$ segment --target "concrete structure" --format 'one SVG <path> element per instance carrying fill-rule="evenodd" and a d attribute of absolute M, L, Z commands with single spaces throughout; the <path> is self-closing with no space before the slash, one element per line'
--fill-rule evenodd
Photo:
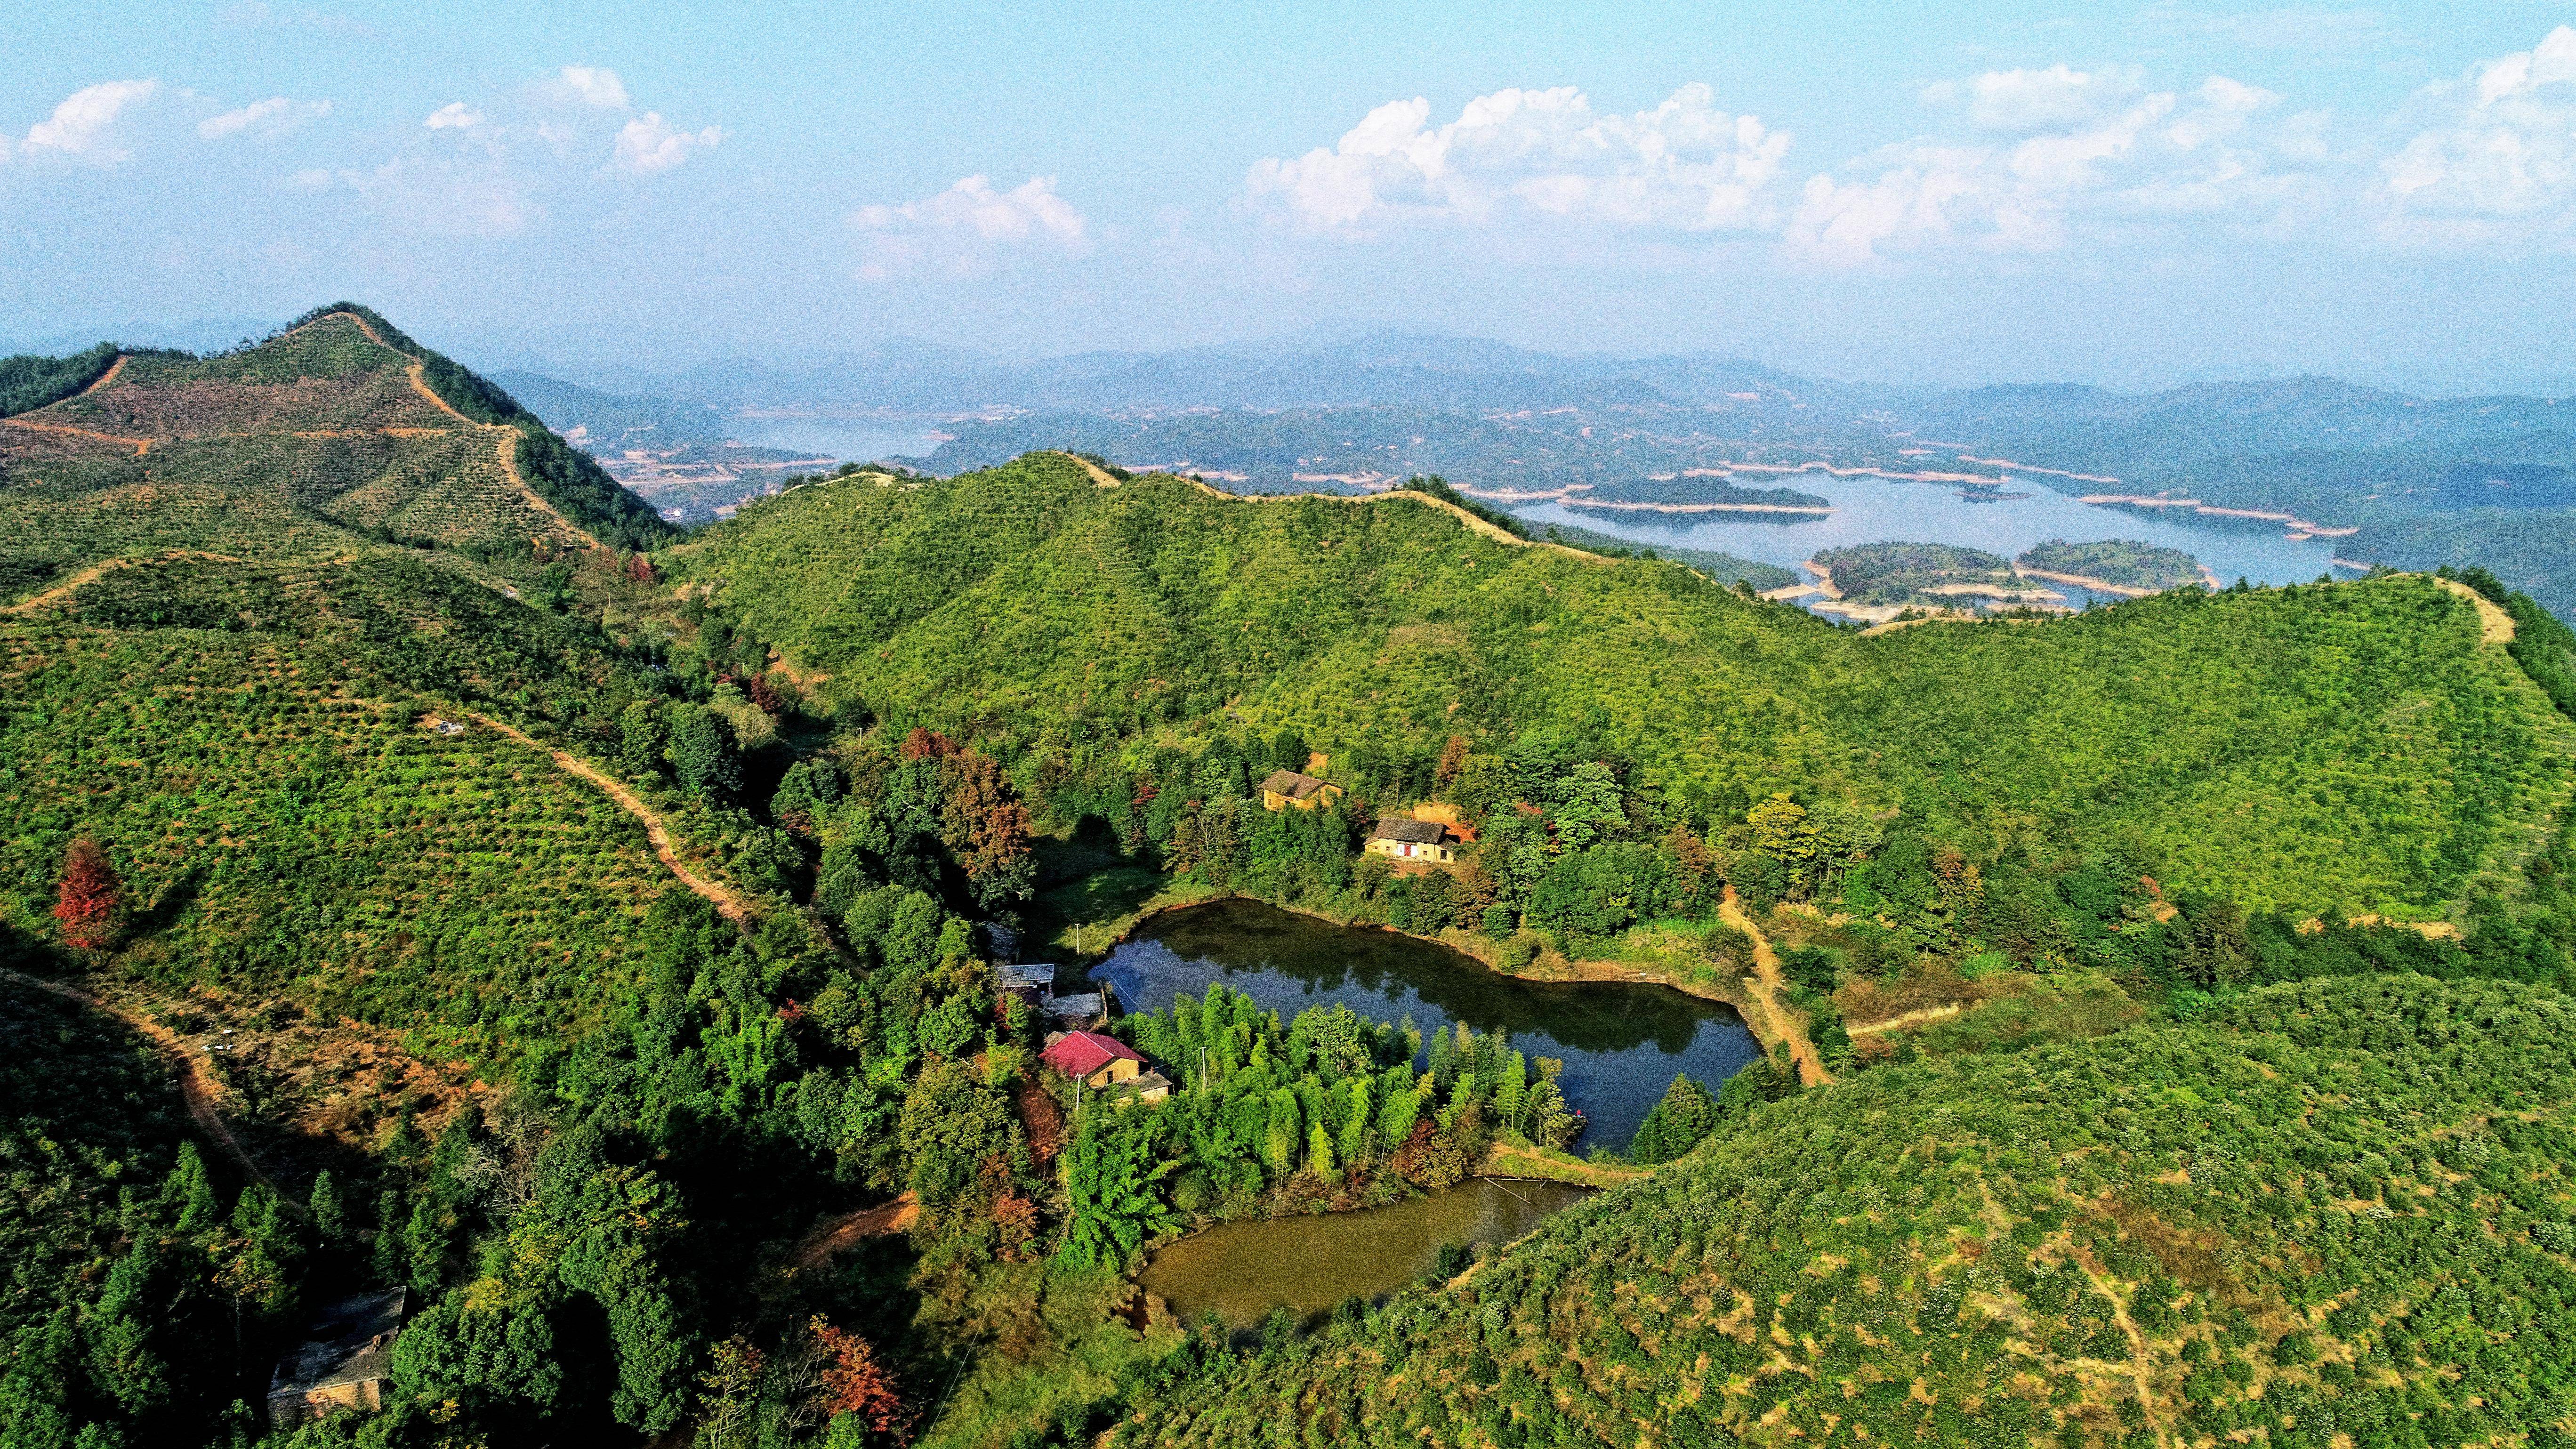
<path fill-rule="evenodd" d="M 1114 1086 L 1113 1094 L 1122 1106 L 1128 1102 L 1159 1103 L 1169 1096 L 1173 1083 L 1159 1071 L 1147 1070 Z"/>
<path fill-rule="evenodd" d="M 331 1305 L 312 1325 L 313 1337 L 282 1356 L 275 1369 L 267 1401 L 270 1423 L 282 1429 L 335 1410 L 380 1411 L 390 1370 L 391 1345 L 402 1327 L 407 1301 L 406 1290 L 354 1296 Z"/>
<path fill-rule="evenodd" d="M 1275 771 L 1260 784 L 1259 793 L 1265 809 L 1275 812 L 1287 807 L 1310 810 L 1339 799 L 1344 792 L 1341 787 L 1305 774 L 1283 769 Z"/>
<path fill-rule="evenodd" d="M 1443 824 L 1402 817 L 1389 817 L 1379 822 L 1365 848 L 1369 852 L 1397 859 L 1449 863 L 1455 861 L 1456 847 L 1460 842 L 1456 834 Z"/>

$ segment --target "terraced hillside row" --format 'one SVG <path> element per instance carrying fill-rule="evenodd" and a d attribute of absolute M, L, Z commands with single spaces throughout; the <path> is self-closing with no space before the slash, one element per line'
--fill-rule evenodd
<path fill-rule="evenodd" d="M 1186 1360 L 1110 1438 L 1117 1445 L 1872 1445 L 2565 1444 L 2576 1350 L 2575 1009 L 2561 993 L 2496 983 L 2448 986 L 2404 976 L 2262 989 L 2216 1026 L 2139 1028 L 2095 1042 L 1935 1067 L 1894 1068 L 1763 1108 L 1680 1163 L 1565 1214 L 1456 1282 L 1346 1316 L 1310 1340 Z"/>
<path fill-rule="evenodd" d="M 2473 605 L 2421 577 L 2219 596 L 2189 590 L 2046 624 L 1946 625 L 1863 639 L 1787 608 L 1746 600 L 1673 563 L 1606 560 L 1491 538 L 1421 498 L 1236 500 L 1153 474 L 1108 487 L 1064 455 L 1032 455 L 1001 469 L 910 485 L 870 475 L 817 483 L 753 507 L 666 555 L 671 569 L 843 695 L 895 725 L 942 728 L 1059 771 L 1173 738 L 1228 710 L 1249 729 L 1298 731 L 1316 750 L 1395 749 L 1430 756 L 1453 733 L 1504 742 L 1535 731 L 1629 759 L 1673 801 L 1808 791 L 1911 815 L 1941 837 L 2003 844 L 2027 829 L 2142 842 L 2183 868 L 2179 883 L 2264 907 L 2439 914 L 2485 872 L 2507 874 L 2538 823 L 2567 799 L 2563 723 L 2501 647 L 2482 644 Z"/>

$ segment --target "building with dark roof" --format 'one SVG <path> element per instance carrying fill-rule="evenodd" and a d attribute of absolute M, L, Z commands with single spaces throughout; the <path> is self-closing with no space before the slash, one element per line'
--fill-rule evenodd
<path fill-rule="evenodd" d="M 1379 822 L 1364 848 L 1369 852 L 1397 859 L 1448 863 L 1454 861 L 1459 838 L 1446 824 L 1391 815 Z"/>
<path fill-rule="evenodd" d="M 1262 781 L 1259 792 L 1264 808 L 1273 812 L 1286 808 L 1313 809 L 1337 799 L 1344 793 L 1341 787 L 1302 773 L 1281 769 L 1274 772 Z"/>
<path fill-rule="evenodd" d="M 380 1411 L 390 1371 L 391 1346 L 402 1325 L 407 1301 L 406 1290 L 354 1296 L 333 1304 L 311 1326 L 313 1337 L 283 1355 L 276 1366 L 267 1400 L 271 1424 L 282 1429 L 334 1410 Z"/>

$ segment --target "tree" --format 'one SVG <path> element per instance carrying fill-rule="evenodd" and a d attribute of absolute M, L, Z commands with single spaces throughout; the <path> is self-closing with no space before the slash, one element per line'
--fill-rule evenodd
<path fill-rule="evenodd" d="M 823 1409 L 828 1416 L 855 1415 L 871 1429 L 879 1433 L 899 1434 L 909 1420 L 893 1375 L 877 1361 L 874 1348 L 867 1340 L 831 1324 L 819 1314 L 809 1320 L 809 1332 L 829 1358 L 820 1378 Z"/>
<path fill-rule="evenodd" d="M 349 1229 L 347 1210 L 342 1191 L 332 1173 L 326 1168 L 317 1173 L 309 1195 L 308 1208 L 316 1234 L 326 1244 L 336 1244 L 345 1238 Z"/>
<path fill-rule="evenodd" d="M 1032 894 L 1035 872 L 1028 812 L 999 763 L 977 750 L 967 749 L 950 758 L 946 772 L 951 781 L 941 811 L 942 838 L 965 873 L 980 905 L 989 906 L 1026 899 Z"/>
<path fill-rule="evenodd" d="M 1656 1165 L 1677 1159 L 1696 1147 L 1718 1121 L 1717 1101 L 1703 1086 L 1684 1075 L 1677 1074 L 1663 1099 L 1649 1113 L 1632 1142 L 1628 1157 L 1639 1165 Z"/>
<path fill-rule="evenodd" d="M 1161 1118 L 1149 1112 L 1113 1108 L 1085 1110 L 1067 1160 L 1069 1207 L 1066 1237 L 1060 1253 L 1064 1261 L 1080 1267 L 1122 1266 L 1147 1240 L 1170 1225 L 1174 1217 L 1154 1186 L 1181 1166 L 1180 1161 L 1156 1161 Z"/>
<path fill-rule="evenodd" d="M 102 951 L 113 941 L 121 912 L 123 885 L 103 846 L 86 835 L 73 841 L 66 850 L 57 902 L 53 913 L 61 925 L 65 943 L 83 951 Z"/>
<path fill-rule="evenodd" d="M 732 727 L 720 714 L 703 707 L 682 705 L 675 710 L 678 719 L 671 732 L 668 756 L 682 788 L 715 803 L 729 803 L 740 790 L 741 770 Z"/>

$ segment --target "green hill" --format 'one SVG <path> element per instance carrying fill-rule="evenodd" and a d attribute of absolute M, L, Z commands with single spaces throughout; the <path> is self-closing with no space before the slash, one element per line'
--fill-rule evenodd
<path fill-rule="evenodd" d="M 0 589 L 26 589 L 95 560 L 179 548 L 219 548 L 299 557 L 346 550 L 364 538 L 471 550 L 484 556 L 517 558 L 551 547 L 648 547 L 677 538 L 677 532 L 495 387 L 353 304 L 336 304 L 248 350 L 205 358 L 156 353 L 13 360 L 12 413 L 0 421 Z"/>
<path fill-rule="evenodd" d="M 1567 1213 L 1458 1280 L 1337 1318 L 1313 1337 L 1235 1353 L 1212 1339 L 1175 1361 L 1109 1441 L 1123 1445 L 2028 1444 L 2450 1444 L 2567 1443 L 2576 1356 L 2576 1006 L 2556 992 L 2496 984 L 2445 987 L 2419 977 L 2264 988 L 2214 1026 L 2140 1029 L 2081 1046 L 1877 1074 L 1757 1110 L 1682 1162 Z"/>
<path fill-rule="evenodd" d="M 1506 540 L 1423 498 L 1238 500 L 1155 474 L 1104 487 L 1073 458 L 1039 453 L 987 472 L 927 483 L 867 475 L 817 482 L 755 506 L 668 553 L 675 577 L 707 585 L 727 615 L 889 726 L 944 728 L 1060 779 L 1107 771 L 1152 743 L 1181 740 L 1223 712 L 1257 734 L 1292 729 L 1319 751 L 1435 754 L 1452 733 L 1508 744 L 1532 731 L 1633 762 L 1645 782 L 1676 803 L 1808 792 L 1908 814 L 1951 841 L 2005 841 L 2030 828 L 2102 844 L 2132 841 L 2168 864 L 2177 884 L 2268 907 L 2440 914 L 2483 871 L 2508 871 L 2568 786 L 2552 754 L 2565 726 L 2502 649 L 2481 645 L 2471 604 L 2420 577 L 2241 594 L 2170 594 L 2047 624 L 1940 625 L 1862 639 L 1788 608 L 1749 601 L 1668 562 L 1620 561 Z"/>

